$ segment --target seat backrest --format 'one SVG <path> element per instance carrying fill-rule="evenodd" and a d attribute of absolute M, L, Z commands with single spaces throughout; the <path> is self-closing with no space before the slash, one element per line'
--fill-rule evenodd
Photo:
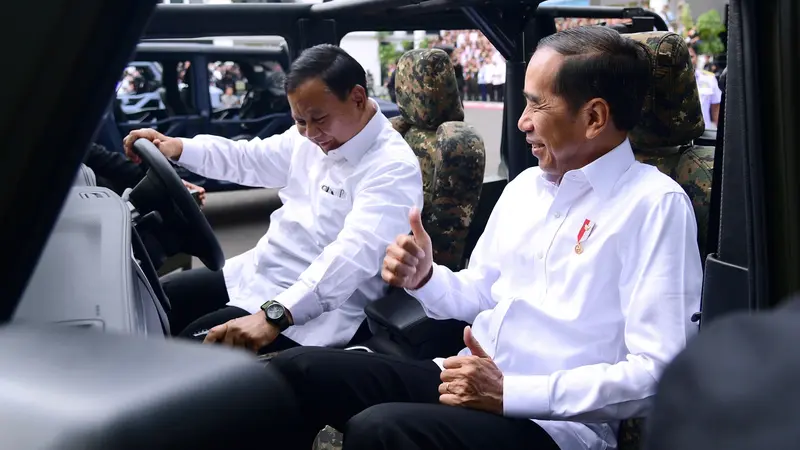
<path fill-rule="evenodd" d="M 464 122 L 464 113 L 451 60 L 444 51 L 437 49 L 417 49 L 406 52 L 400 59 L 396 70 L 395 89 L 400 115 L 391 119 L 393 125 L 404 137 L 419 159 L 423 177 L 424 203 L 422 214 L 424 226 L 432 238 L 435 261 L 454 270 L 460 269 L 463 262 L 465 242 L 479 199 L 484 177 L 485 157 L 484 143 L 474 128 Z"/>
<path fill-rule="evenodd" d="M 693 205 L 698 225 L 698 241 L 702 256 L 707 251 L 705 247 L 714 159 L 714 147 L 693 146 L 693 140 L 701 136 L 705 128 L 693 66 L 684 40 L 677 34 L 670 32 L 647 32 L 623 35 L 641 43 L 647 48 L 651 59 L 652 75 L 652 84 L 647 96 L 639 124 L 631 131 L 629 137 L 637 160 L 657 167 L 676 181 L 685 190 Z M 641 450 L 641 433 L 644 428 L 643 419 L 628 419 L 621 424 L 618 437 L 618 450 Z"/>
<path fill-rule="evenodd" d="M 653 82 L 647 97 L 639 125 L 629 135 L 636 156 L 639 161 L 657 166 L 662 172 L 670 176 L 686 191 L 693 205 L 698 225 L 698 241 L 703 258 L 710 249 L 706 249 L 706 244 L 714 155 L 714 147 L 693 145 L 693 140 L 701 136 L 705 129 L 693 67 L 686 43 L 679 35 L 671 32 L 648 32 L 624 35 L 645 45 L 649 52 L 651 59 Z"/>

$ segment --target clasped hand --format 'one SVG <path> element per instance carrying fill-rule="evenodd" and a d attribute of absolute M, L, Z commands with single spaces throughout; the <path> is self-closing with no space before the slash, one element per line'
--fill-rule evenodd
<path fill-rule="evenodd" d="M 471 329 L 468 325 L 464 331 L 464 341 L 472 354 L 468 356 L 457 356 L 446 359 L 443 364 L 445 369 L 441 374 L 442 382 L 439 387 L 440 403 L 448 405 L 465 407 L 503 415 L 503 374 L 485 350 L 484 351 L 472 334 Z"/>

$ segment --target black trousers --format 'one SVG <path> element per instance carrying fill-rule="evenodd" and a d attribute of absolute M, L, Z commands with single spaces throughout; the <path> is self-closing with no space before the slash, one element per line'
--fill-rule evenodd
<path fill-rule="evenodd" d="M 439 404 L 440 369 L 434 362 L 409 360 L 379 354 L 314 347 L 299 347 L 282 352 L 267 365 L 267 370 L 279 372 L 291 387 L 291 392 L 278 388 L 270 396 L 279 404 L 295 403 L 297 407 L 296 429 L 270 435 L 270 448 L 308 450 L 319 430 L 327 424 L 344 433 L 344 450 L 499 449 L 559 450 L 550 436 L 534 422 L 523 419 L 514 419 L 470 409 Z"/>
<path fill-rule="evenodd" d="M 202 342 L 205 335 L 195 336 L 203 331 L 237 318 L 249 315 L 247 311 L 237 307 L 226 306 L 229 300 L 222 270 L 215 272 L 203 267 L 186 271 L 175 272 L 162 277 L 161 281 L 165 292 L 170 301 L 172 308 L 168 315 L 171 331 L 174 336 L 196 340 Z M 271 344 L 261 349 L 258 353 L 268 353 L 275 352 L 298 346 L 296 342 L 280 334 Z"/>

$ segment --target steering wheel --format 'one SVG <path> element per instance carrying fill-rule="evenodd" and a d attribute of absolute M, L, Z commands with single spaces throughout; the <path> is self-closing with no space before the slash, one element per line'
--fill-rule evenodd
<path fill-rule="evenodd" d="M 140 158 L 147 171 L 145 176 L 130 193 L 129 198 L 141 216 L 154 212 L 158 213 L 166 225 L 163 230 L 156 230 L 154 233 L 167 254 L 170 256 L 181 251 L 198 257 L 209 270 L 216 271 L 221 270 L 225 262 L 224 255 L 218 240 L 206 218 L 168 160 L 149 140 L 140 138 L 133 143 L 133 150 Z"/>

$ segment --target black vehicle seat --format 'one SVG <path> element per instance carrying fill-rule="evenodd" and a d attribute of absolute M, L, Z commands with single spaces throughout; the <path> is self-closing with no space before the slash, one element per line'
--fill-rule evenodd
<path fill-rule="evenodd" d="M 399 60 L 396 75 L 396 97 L 400 115 L 391 119 L 393 125 L 404 137 L 418 157 L 423 175 L 424 201 L 422 212 L 423 223 L 432 240 L 434 261 L 453 270 L 462 269 L 465 261 L 465 243 L 480 197 L 483 182 L 485 163 L 484 143 L 473 127 L 463 122 L 464 113 L 451 60 L 444 51 L 437 49 L 417 49 L 406 52 Z M 400 290 L 395 290 L 386 298 L 370 304 L 366 309 L 370 329 L 374 336 L 364 345 L 377 352 L 423 358 L 429 355 L 440 356 L 442 350 L 463 344 L 460 337 L 464 324 L 458 321 L 436 321 L 426 318 L 418 302 Z M 396 324 L 405 330 L 401 342 L 395 340 L 397 330 L 388 330 Z M 452 336 L 448 339 L 439 339 L 443 336 Z"/>
<path fill-rule="evenodd" d="M 179 93 L 182 105 L 186 108 L 187 114 L 195 114 L 197 110 L 194 97 L 194 91 L 195 87 L 193 78 L 194 66 L 190 66 L 185 70 L 184 77 L 184 82 L 186 85 L 183 89 L 179 89 Z"/>
<path fill-rule="evenodd" d="M 707 251 L 705 247 L 714 159 L 714 147 L 692 145 L 694 140 L 703 135 L 705 128 L 693 66 L 684 40 L 677 34 L 670 32 L 647 32 L 623 35 L 644 44 L 647 48 L 652 59 L 653 81 L 644 106 L 643 115 L 639 124 L 630 134 L 630 140 L 637 160 L 657 167 L 676 181 L 685 190 L 693 205 L 698 225 L 698 241 L 703 259 Z M 617 440 L 619 450 L 639 450 L 641 446 L 641 433 L 644 428 L 644 419 L 630 419 L 622 422 Z"/>
<path fill-rule="evenodd" d="M 186 106 L 181 98 L 181 94 L 177 82 L 179 76 L 176 63 L 170 62 L 163 62 L 163 72 L 162 77 L 164 90 L 161 94 L 164 103 L 171 117 L 177 115 L 183 116 L 188 114 Z"/>

